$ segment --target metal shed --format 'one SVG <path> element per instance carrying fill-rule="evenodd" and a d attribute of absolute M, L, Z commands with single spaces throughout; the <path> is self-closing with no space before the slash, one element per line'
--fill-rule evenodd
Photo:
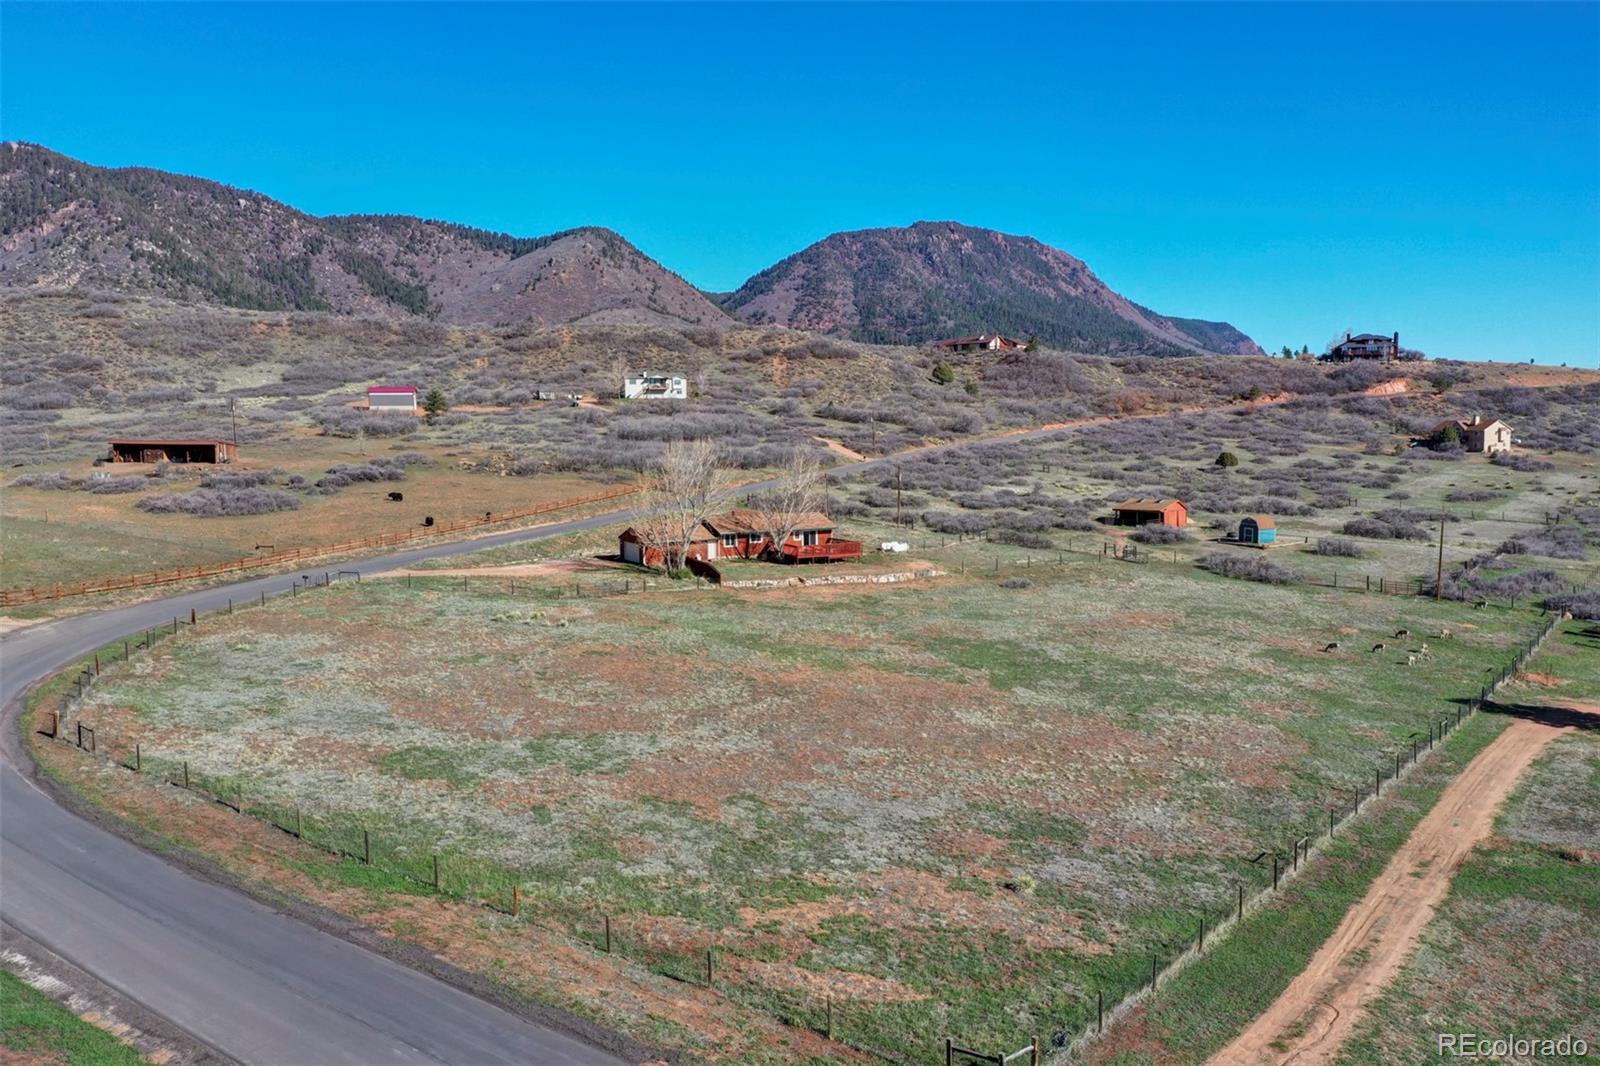
<path fill-rule="evenodd" d="M 1250 515 L 1242 518 L 1239 524 L 1237 539 L 1240 543 L 1253 544 L 1266 544 L 1275 542 L 1276 535 L 1275 522 L 1272 517 L 1263 515 Z"/>

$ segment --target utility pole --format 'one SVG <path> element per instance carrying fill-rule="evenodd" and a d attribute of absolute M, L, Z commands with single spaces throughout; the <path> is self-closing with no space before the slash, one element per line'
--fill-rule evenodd
<path fill-rule="evenodd" d="M 1442 598 L 1442 584 L 1444 553 L 1445 518 L 1441 513 L 1438 552 L 1438 559 L 1436 575 L 1435 596 L 1436 601 Z"/>
<path fill-rule="evenodd" d="M 237 401 L 237 397 L 230 397 L 230 413 L 232 420 L 232 442 L 236 451 L 238 446 L 237 427 L 237 416 L 236 411 Z"/>
<path fill-rule="evenodd" d="M 902 499 L 903 497 L 903 467 L 897 463 L 896 468 L 897 485 L 896 492 L 896 528 L 903 527 Z"/>

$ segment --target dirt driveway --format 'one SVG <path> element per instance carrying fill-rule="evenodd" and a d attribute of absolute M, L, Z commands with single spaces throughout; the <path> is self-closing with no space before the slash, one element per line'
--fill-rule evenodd
<path fill-rule="evenodd" d="M 1331 1062 L 1369 1004 L 1395 976 L 1447 892 L 1452 878 L 1471 848 L 1490 834 L 1496 813 L 1531 764 L 1552 740 L 1574 727 L 1560 721 L 1572 709 L 1600 717 L 1600 706 L 1580 705 L 1553 711 L 1547 720 L 1520 717 L 1473 759 L 1418 825 L 1365 895 L 1281 996 L 1236 1039 L 1209 1060 L 1213 1064 L 1267 1063 L 1306 1066 Z"/>

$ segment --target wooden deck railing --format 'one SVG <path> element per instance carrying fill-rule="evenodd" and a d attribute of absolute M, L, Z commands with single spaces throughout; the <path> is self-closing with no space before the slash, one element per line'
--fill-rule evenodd
<path fill-rule="evenodd" d="M 785 547 L 783 555 L 786 560 L 798 562 L 818 560 L 835 560 L 861 557 L 863 550 L 862 542 L 838 539 L 833 539 L 824 543 L 815 545 L 791 545 Z"/>
<path fill-rule="evenodd" d="M 101 579 L 52 585 L 0 590 L 0 606 L 15 606 L 81 595 L 139 588 L 272 566 L 324 556 L 368 549 L 399 546 L 419 540 L 518 520 L 539 515 L 621 498 L 640 491 L 635 485 L 589 496 L 565 499 L 505 512 L 488 512 L 483 517 L 465 518 L 342 542 L 282 550 L 215 563 Z"/>

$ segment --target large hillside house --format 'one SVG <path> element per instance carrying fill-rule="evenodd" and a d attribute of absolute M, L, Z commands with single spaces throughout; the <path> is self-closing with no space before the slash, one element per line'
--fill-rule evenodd
<path fill-rule="evenodd" d="M 862 542 L 835 538 L 833 534 L 834 524 L 830 517 L 818 511 L 797 516 L 794 532 L 774 554 L 783 562 L 821 562 L 860 558 L 863 549 Z M 737 508 L 708 518 L 705 524 L 718 538 L 719 557 L 759 558 L 773 546 L 764 528 L 768 524 L 760 511 Z"/>
<path fill-rule="evenodd" d="M 951 352 L 971 352 L 987 350 L 993 351 L 1022 349 L 1026 343 L 1001 335 L 980 334 L 975 336 L 943 339 L 932 343 L 932 347 Z"/>
<path fill-rule="evenodd" d="M 1187 526 L 1189 519 L 1189 508 L 1182 500 L 1153 498 L 1149 499 L 1127 499 L 1112 505 L 1114 524 L 1122 526 L 1140 526 L 1148 524 L 1158 524 L 1179 527 Z"/>
<path fill-rule="evenodd" d="M 646 398 L 666 398 L 683 399 L 688 397 L 688 385 L 686 377 L 646 373 L 625 377 L 623 385 L 623 397 L 627 399 Z"/>
<path fill-rule="evenodd" d="M 1344 340 L 1333 345 L 1324 358 L 1338 362 L 1370 359 L 1390 362 L 1399 358 L 1400 350 L 1397 331 L 1390 336 L 1367 333 L 1353 335 L 1347 331 Z"/>
<path fill-rule="evenodd" d="M 1450 429 L 1454 428 L 1464 451 L 1488 454 L 1510 451 L 1513 441 L 1512 430 L 1508 424 L 1498 419 L 1486 420 L 1475 414 L 1470 420 L 1451 419 L 1443 421 L 1434 427 L 1432 436 L 1436 440 L 1443 440 Z"/>

